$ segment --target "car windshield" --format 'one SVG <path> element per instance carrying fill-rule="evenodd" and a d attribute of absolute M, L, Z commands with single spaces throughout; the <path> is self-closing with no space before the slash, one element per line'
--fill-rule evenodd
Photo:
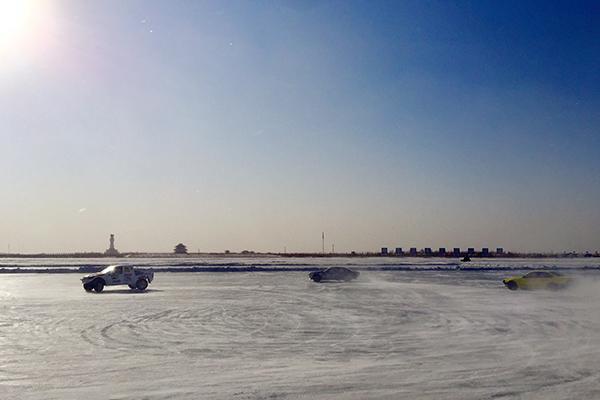
<path fill-rule="evenodd" d="M 101 273 L 105 274 L 107 273 L 111 273 L 115 270 L 116 266 L 117 265 L 111 265 L 113 266 L 109 266 L 102 270 Z"/>
<path fill-rule="evenodd" d="M 552 277 L 552 274 L 547 272 L 541 271 L 534 271 L 536 272 L 531 272 L 525 275 L 524 277 L 527 278 L 547 278 Z"/>

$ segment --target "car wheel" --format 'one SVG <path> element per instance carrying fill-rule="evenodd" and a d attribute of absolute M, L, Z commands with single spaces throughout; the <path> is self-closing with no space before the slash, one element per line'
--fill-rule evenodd
<path fill-rule="evenodd" d="M 128 287 L 133 290 L 134 289 L 136 289 L 136 286 L 129 284 L 128 283 Z"/>
<path fill-rule="evenodd" d="M 312 276 L 312 280 L 316 282 L 320 282 L 322 280 L 322 276 L 320 274 L 316 274 Z"/>
<path fill-rule="evenodd" d="M 518 285 L 517 283 L 513 281 L 510 281 L 506 283 L 506 287 L 511 290 L 516 290 L 518 289 Z"/>
<path fill-rule="evenodd" d="M 98 293 L 102 292 L 104 288 L 105 285 L 103 280 L 96 280 L 94 284 L 94 290 Z"/>
<path fill-rule="evenodd" d="M 135 286 L 138 290 L 143 291 L 148 287 L 148 281 L 144 279 L 140 279 L 136 282 L 136 286 Z"/>
<path fill-rule="evenodd" d="M 83 285 L 84 290 L 87 292 L 91 292 L 93 289 L 93 287 L 89 284 L 91 283 L 87 283 Z"/>

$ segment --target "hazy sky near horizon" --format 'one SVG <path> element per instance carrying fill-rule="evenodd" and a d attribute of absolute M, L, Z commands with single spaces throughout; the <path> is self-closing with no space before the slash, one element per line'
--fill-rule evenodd
<path fill-rule="evenodd" d="M 0 169 L 3 191 L 0 201 L 0 251 L 92 251 L 106 249 L 109 233 L 115 233 L 119 250 L 170 251 L 178 241 L 195 250 L 320 251 L 322 230 L 329 249 L 333 241 L 337 251 L 376 250 L 380 247 L 486 247 L 537 251 L 600 250 L 600 3 L 575 1 L 361 1 L 30 1 L 26 12 L 0 0 L 0 10 L 21 25 L 0 31 Z"/>

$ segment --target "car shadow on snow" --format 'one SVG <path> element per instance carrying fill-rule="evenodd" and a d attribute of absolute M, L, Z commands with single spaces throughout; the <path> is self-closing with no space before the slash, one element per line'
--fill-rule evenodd
<path fill-rule="evenodd" d="M 156 289 L 147 289 L 144 291 L 135 290 L 127 289 L 117 289 L 113 290 L 109 289 L 104 289 L 101 293 L 97 293 L 93 292 L 93 294 L 97 294 L 101 295 L 108 294 L 134 294 L 138 295 L 149 294 L 157 292 L 161 292 L 164 290 Z"/>

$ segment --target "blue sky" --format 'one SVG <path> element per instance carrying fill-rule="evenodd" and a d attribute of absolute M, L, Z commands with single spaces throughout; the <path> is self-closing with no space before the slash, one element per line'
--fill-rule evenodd
<path fill-rule="evenodd" d="M 108 233 L 115 232 L 120 249 L 169 251 L 179 241 L 202 251 L 242 250 L 319 251 L 321 230 L 339 251 L 375 250 L 384 245 L 392 247 L 504 247 L 508 249 L 550 251 L 600 249 L 600 73 L 600 7 L 597 2 L 351 2 L 49 1 L 33 2 L 28 37 L 15 37 L 0 66 L 0 167 L 6 195 L 0 201 L 0 242 L 16 251 L 103 250 Z"/>

